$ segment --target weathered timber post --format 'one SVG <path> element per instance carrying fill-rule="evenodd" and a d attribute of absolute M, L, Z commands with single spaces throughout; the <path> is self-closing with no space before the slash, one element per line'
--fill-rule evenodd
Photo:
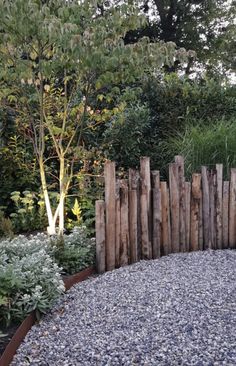
<path fill-rule="evenodd" d="M 204 249 L 206 249 L 210 248 L 210 231 L 209 233 L 210 225 L 210 200 L 209 189 L 208 174 L 207 167 L 203 166 L 202 166 L 201 170 L 202 178 L 202 186 L 203 202 L 202 206 L 203 214 L 203 233 Z"/>
<path fill-rule="evenodd" d="M 192 181 L 191 202 L 191 220 L 190 231 L 191 229 L 190 238 L 190 249 L 194 251 L 199 250 L 199 223 L 200 211 L 201 189 L 201 174 L 194 173 L 192 176 Z"/>
<path fill-rule="evenodd" d="M 186 207 L 185 214 L 185 219 L 186 237 L 186 251 L 189 252 L 190 248 L 190 212 L 191 192 L 191 183 L 189 182 L 185 182 L 185 209 Z"/>
<path fill-rule="evenodd" d="M 222 223 L 223 199 L 223 165 L 221 164 L 217 164 L 216 167 L 216 248 L 218 249 L 222 249 L 223 235 Z"/>
<path fill-rule="evenodd" d="M 209 210 L 210 216 L 210 248 L 212 249 L 216 249 L 216 176 L 215 171 L 211 170 L 209 176 L 209 194 L 210 212 Z"/>
<path fill-rule="evenodd" d="M 133 169 L 129 169 L 129 225 L 130 247 L 130 263 L 134 263 L 138 261 L 138 191 L 139 177 L 139 173 L 138 171 Z"/>
<path fill-rule="evenodd" d="M 229 181 L 224 181 L 223 186 L 223 210 L 222 217 L 223 235 L 223 249 L 224 249 L 228 248 L 229 242 Z"/>
<path fill-rule="evenodd" d="M 120 213 L 121 217 L 120 221 L 121 225 L 121 230 L 120 251 L 120 266 L 123 266 L 129 264 L 130 249 L 129 232 L 129 216 L 128 212 L 129 208 L 128 201 L 128 187 L 127 180 L 122 179 L 121 181 L 120 179 Z"/>
<path fill-rule="evenodd" d="M 176 157 L 175 155 L 175 162 L 178 166 L 178 170 L 179 188 L 179 222 L 180 234 L 179 238 L 180 246 L 180 251 L 182 252 L 186 251 L 186 224 L 185 219 L 186 213 L 185 192 L 185 187 L 184 166 L 184 158 L 181 156 L 177 155 Z"/>
<path fill-rule="evenodd" d="M 140 167 L 141 189 L 140 201 L 141 211 L 141 235 L 142 259 L 152 259 L 151 231 L 151 188 L 150 165 L 150 160 L 147 156 L 140 159 Z"/>
<path fill-rule="evenodd" d="M 169 189 L 167 188 L 167 184 L 166 182 L 162 182 L 160 183 L 161 191 L 161 211 L 162 215 L 161 228 L 161 237 L 162 241 L 161 250 L 161 254 L 166 255 L 167 255 L 172 252 L 171 251 L 171 239 L 170 218 L 169 197 Z"/>
<path fill-rule="evenodd" d="M 102 273 L 105 272 L 106 268 L 105 255 L 105 203 L 103 200 L 100 200 L 96 201 L 96 265 L 98 273 Z"/>
<path fill-rule="evenodd" d="M 116 226 L 116 188 L 115 167 L 115 163 L 110 161 L 106 161 L 104 169 L 105 185 L 105 197 L 106 219 L 106 270 L 111 270 L 115 268 L 115 250 L 116 234 L 115 230 Z"/>
<path fill-rule="evenodd" d="M 121 232 L 121 223 L 120 204 L 120 182 L 118 179 L 116 182 L 116 210 L 115 215 L 116 213 L 115 224 L 115 264 L 116 268 L 119 268 L 120 266 L 120 250 Z"/>
<path fill-rule="evenodd" d="M 179 180 L 178 165 L 175 163 L 171 163 L 169 166 L 169 179 L 170 201 L 170 205 L 171 227 L 171 252 L 175 253 L 180 251 L 180 219 L 179 212 L 180 214 L 179 205 Z"/>
<path fill-rule="evenodd" d="M 161 209 L 161 200 L 160 179 L 160 175 L 159 171 L 152 171 L 152 207 L 153 213 L 152 218 L 153 216 L 152 231 L 152 245 L 153 259 L 159 258 L 161 254 L 161 228 L 160 226 L 162 218 Z"/>
<path fill-rule="evenodd" d="M 231 169 L 230 186 L 230 194 L 229 213 L 229 247 L 232 249 L 236 247 L 236 169 Z"/>

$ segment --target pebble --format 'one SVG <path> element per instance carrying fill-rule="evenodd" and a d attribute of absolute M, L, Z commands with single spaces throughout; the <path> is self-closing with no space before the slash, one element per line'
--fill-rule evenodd
<path fill-rule="evenodd" d="M 44 365 L 55 366 L 121 366 L 147 365 L 152 366 L 205 366 L 236 365 L 236 250 L 219 250 L 176 254 L 172 254 L 158 260 L 144 261 L 112 271 L 77 284 L 58 300 L 53 309 L 29 332 L 14 358 L 11 366 L 40 366 Z"/>

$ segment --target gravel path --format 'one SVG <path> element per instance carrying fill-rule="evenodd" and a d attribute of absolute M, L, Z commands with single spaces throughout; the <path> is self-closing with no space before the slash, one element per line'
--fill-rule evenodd
<path fill-rule="evenodd" d="M 51 313 L 44 317 L 39 326 L 34 326 L 29 333 L 14 359 L 12 366 L 36 365 L 45 366 L 75 366 L 136 365 L 157 366 L 184 365 L 189 366 L 236 365 L 236 251 L 219 251 L 197 252 L 187 254 L 175 254 L 153 261 L 143 261 L 134 265 L 125 267 L 88 280 L 75 286 L 59 300 Z"/>

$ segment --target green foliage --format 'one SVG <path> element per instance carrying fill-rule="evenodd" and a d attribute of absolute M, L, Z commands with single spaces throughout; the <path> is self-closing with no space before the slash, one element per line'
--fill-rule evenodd
<path fill-rule="evenodd" d="M 14 232 L 13 231 L 13 226 L 12 221 L 4 216 L 4 212 L 0 210 L 0 237 L 12 237 Z"/>
<path fill-rule="evenodd" d="M 22 195 L 19 191 L 15 191 L 11 193 L 11 199 L 14 203 L 15 210 L 10 215 L 14 230 L 15 233 L 30 231 L 41 229 L 46 226 L 45 205 L 42 196 L 28 191 L 24 191 Z"/>
<path fill-rule="evenodd" d="M 68 274 L 73 274 L 78 272 L 90 266 L 94 265 L 95 261 L 95 244 L 94 240 L 89 238 L 87 234 L 86 228 L 82 226 L 83 227 L 76 227 L 72 230 L 71 234 L 64 236 L 64 241 L 63 246 L 59 247 L 56 252 L 55 255 L 56 260 L 60 266 Z"/>
<path fill-rule="evenodd" d="M 52 237 L 50 238 L 44 234 L 38 234 L 28 238 L 22 235 L 18 236 L 11 240 L 8 239 L 0 241 L 0 324 L 8 324 L 12 321 L 21 321 L 29 313 L 33 310 L 36 310 L 38 315 L 45 313 L 51 308 L 54 302 L 64 291 L 64 285 L 60 273 L 73 274 L 95 264 L 95 243 L 93 239 L 89 239 L 85 227 L 76 227 L 69 235 L 65 235 L 62 239 L 63 243 L 58 243 L 58 237 Z"/>
<path fill-rule="evenodd" d="M 116 116 L 110 121 L 104 134 L 104 152 L 111 160 L 115 160 L 118 164 L 125 168 L 134 167 L 138 165 L 141 156 L 146 155 L 150 148 L 151 123 L 150 112 L 147 106 L 138 104 L 139 105 L 132 105 L 125 109 L 123 113 Z"/>
<path fill-rule="evenodd" d="M 106 156 L 111 159 L 116 161 L 121 168 L 138 167 L 140 156 L 147 156 L 151 157 L 151 163 L 153 168 L 158 169 L 165 175 L 165 170 L 174 155 L 180 153 L 177 148 L 173 155 L 173 151 L 169 154 L 166 148 L 163 150 L 163 146 L 170 137 L 181 136 L 185 134 L 185 129 L 189 126 L 198 126 L 200 122 L 204 126 L 209 126 L 207 130 L 211 130 L 213 124 L 222 119 L 225 121 L 232 119 L 236 113 L 236 86 L 222 85 L 217 81 L 211 80 L 206 80 L 192 81 L 179 78 L 173 74 L 163 78 L 159 77 L 148 79 L 143 86 L 143 93 L 140 97 L 140 102 L 126 107 L 122 114 L 113 117 L 110 123 L 107 123 L 107 128 L 103 136 L 104 137 L 102 148 Z"/>
<path fill-rule="evenodd" d="M 235 0 L 210 0 L 206 1 L 192 0 L 150 0 L 152 1 L 139 0 L 140 7 L 145 14 L 148 22 L 144 27 L 133 32 L 129 32 L 127 36 L 127 42 L 133 42 L 144 35 L 156 40 L 172 41 L 176 43 L 177 47 L 195 50 L 197 55 L 197 63 L 190 57 L 187 65 L 181 65 L 175 64 L 175 66 L 167 69 L 173 71 L 180 67 L 187 75 L 194 70 L 202 74 L 206 72 L 219 76 L 225 76 L 226 72 L 235 70 L 235 59 L 234 55 L 235 45 Z"/>
<path fill-rule="evenodd" d="M 153 78 L 148 80 L 144 86 L 144 92 L 143 96 L 150 109 L 152 118 L 152 134 L 155 139 L 160 137 L 164 138 L 170 134 L 174 135 L 178 131 L 183 130 L 188 123 L 196 123 L 200 120 L 204 120 L 206 124 L 222 118 L 228 119 L 236 115 L 236 87 L 229 85 L 222 85 L 219 81 L 209 80 L 201 80 L 191 81 L 187 79 L 182 79 L 173 74 L 166 77 L 162 80 Z"/>
<path fill-rule="evenodd" d="M 52 249 L 43 241 L 41 236 L 28 239 L 22 235 L 10 241 L 6 240 L 0 242 L 0 324 L 6 323 L 8 324 L 12 321 L 18 321 L 23 320 L 25 316 L 33 310 L 37 310 L 38 314 L 44 313 L 50 309 L 55 300 L 64 290 L 64 284 L 60 277 L 60 272 L 58 267 L 48 253 L 52 254 Z"/>
<path fill-rule="evenodd" d="M 230 168 L 236 166 L 236 120 L 234 119 L 228 121 L 222 120 L 210 125 L 207 125 L 203 122 L 195 126 L 191 126 L 187 127 L 184 133 L 180 133 L 175 136 L 170 138 L 165 142 L 162 143 L 161 148 L 161 156 L 165 157 L 166 161 L 171 162 L 173 158 L 176 154 L 180 154 L 184 156 L 185 160 L 186 173 L 189 177 L 194 172 L 200 171 L 201 165 L 205 165 L 212 167 L 217 163 L 223 163 L 224 167 L 224 174 L 227 179 L 229 179 Z"/>
<path fill-rule="evenodd" d="M 0 196 L 0 206 L 4 206 L 7 217 L 13 212 L 14 206 L 10 197 L 12 192 L 15 191 L 34 190 L 34 191 L 38 190 L 39 184 L 37 177 L 38 171 L 36 167 L 35 160 L 32 156 L 32 149 L 30 144 L 24 140 L 24 139 L 20 132 L 16 138 L 15 134 L 15 129 L 6 136 L 5 143 L 0 148 L 0 169 L 1 173 Z"/>

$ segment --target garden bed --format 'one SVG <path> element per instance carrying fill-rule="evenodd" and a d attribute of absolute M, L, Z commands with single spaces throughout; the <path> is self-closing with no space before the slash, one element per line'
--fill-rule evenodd
<path fill-rule="evenodd" d="M 109 272 L 75 286 L 57 301 L 54 307 L 37 326 L 33 326 L 20 347 L 11 366 L 42 365 L 80 365 L 84 366 L 121 365 L 161 365 L 176 365 L 191 366 L 202 365 L 235 365 L 236 361 L 235 342 L 236 344 L 235 317 L 236 295 L 235 289 L 236 273 L 236 250 L 219 250 L 199 252 L 173 254 L 157 260 L 144 261 Z"/>
<path fill-rule="evenodd" d="M 34 311 L 19 325 L 11 325 L 7 328 L 3 329 L 3 333 L 8 335 L 4 337 L 0 338 L 0 366 L 5 366 L 9 365 L 13 358 L 16 351 L 27 334 L 36 321 L 36 316 Z M 78 273 L 74 275 L 63 278 L 66 290 L 70 289 L 73 285 L 86 279 L 90 276 L 95 273 L 94 267 L 89 267 Z"/>

